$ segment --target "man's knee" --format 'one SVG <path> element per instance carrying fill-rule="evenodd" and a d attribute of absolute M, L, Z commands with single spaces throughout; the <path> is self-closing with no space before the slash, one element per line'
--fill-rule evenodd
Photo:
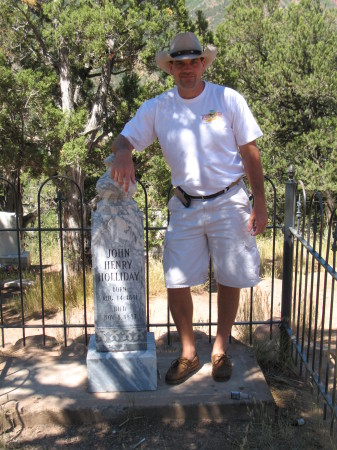
<path fill-rule="evenodd" d="M 186 287 L 182 288 L 169 288 L 167 289 L 168 293 L 168 298 L 169 304 L 176 303 L 183 303 L 191 300 L 191 294 L 190 289 L 189 287 Z"/>

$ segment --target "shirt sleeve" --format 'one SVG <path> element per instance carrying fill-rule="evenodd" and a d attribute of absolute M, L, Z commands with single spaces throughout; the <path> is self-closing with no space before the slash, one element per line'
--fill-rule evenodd
<path fill-rule="evenodd" d="M 243 96 L 236 91 L 232 90 L 231 95 L 231 99 L 233 114 L 233 130 L 236 141 L 238 146 L 241 146 L 253 141 L 258 138 L 262 136 L 263 134 L 254 117 L 246 101 Z"/>
<path fill-rule="evenodd" d="M 155 120 L 155 98 L 147 101 L 143 103 L 137 111 L 135 116 L 125 125 L 121 133 L 130 143 L 134 148 L 135 150 L 140 151 L 144 150 L 147 147 L 152 144 L 157 137 L 154 126 Z"/>

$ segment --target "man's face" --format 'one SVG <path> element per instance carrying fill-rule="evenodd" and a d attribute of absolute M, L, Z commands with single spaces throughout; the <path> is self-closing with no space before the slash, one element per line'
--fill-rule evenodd
<path fill-rule="evenodd" d="M 203 73 L 205 69 L 205 60 L 198 58 L 194 59 L 189 59 L 173 61 L 170 65 L 170 71 L 177 85 L 180 95 L 184 98 L 192 98 L 197 96 L 202 92 L 204 84 L 201 79 Z"/>

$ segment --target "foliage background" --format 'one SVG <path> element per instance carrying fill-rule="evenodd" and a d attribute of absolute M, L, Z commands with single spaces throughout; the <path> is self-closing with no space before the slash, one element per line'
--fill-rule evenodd
<path fill-rule="evenodd" d="M 296 177 L 302 179 L 309 190 L 320 189 L 324 194 L 328 214 L 335 206 L 337 190 L 336 176 L 337 106 L 337 32 L 337 10 L 332 2 L 324 5 L 317 0 L 302 0 L 297 3 L 268 0 L 234 0 L 229 3 L 217 1 L 209 2 L 190 0 L 164 0 L 138 2 L 134 1 L 82 0 L 75 2 L 64 0 L 0 0 L 0 174 L 18 188 L 22 218 L 36 211 L 36 202 L 22 200 L 36 182 L 54 174 L 67 175 L 75 179 L 84 191 L 89 224 L 96 182 L 105 169 L 103 160 L 111 151 L 111 142 L 143 101 L 174 86 L 172 78 L 158 71 L 154 63 L 154 55 L 158 50 L 167 49 L 172 37 L 179 31 L 192 30 L 198 34 L 203 44 L 214 43 L 218 49 L 218 58 L 205 75 L 205 79 L 232 87 L 244 94 L 265 135 L 259 142 L 265 172 L 273 181 L 281 198 L 289 164 L 295 165 Z M 170 183 L 170 174 L 157 142 L 140 154 L 134 153 L 137 177 L 147 189 L 151 221 L 159 227 L 165 220 L 167 193 Z M 75 191 L 68 187 L 69 209 L 66 213 L 70 223 L 76 223 L 78 207 Z M 13 198 L 3 184 L 0 195 L 2 209 L 13 210 Z M 138 202 L 144 203 L 143 193 L 139 189 Z M 158 233 L 152 237 L 154 245 L 160 237 Z"/>

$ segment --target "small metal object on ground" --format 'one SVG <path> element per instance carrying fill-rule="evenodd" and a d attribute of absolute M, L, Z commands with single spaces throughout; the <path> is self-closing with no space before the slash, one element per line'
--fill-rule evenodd
<path fill-rule="evenodd" d="M 240 391 L 232 391 L 231 394 L 231 399 L 237 400 L 244 399 L 248 399 L 250 398 L 249 394 L 244 393 Z"/>

